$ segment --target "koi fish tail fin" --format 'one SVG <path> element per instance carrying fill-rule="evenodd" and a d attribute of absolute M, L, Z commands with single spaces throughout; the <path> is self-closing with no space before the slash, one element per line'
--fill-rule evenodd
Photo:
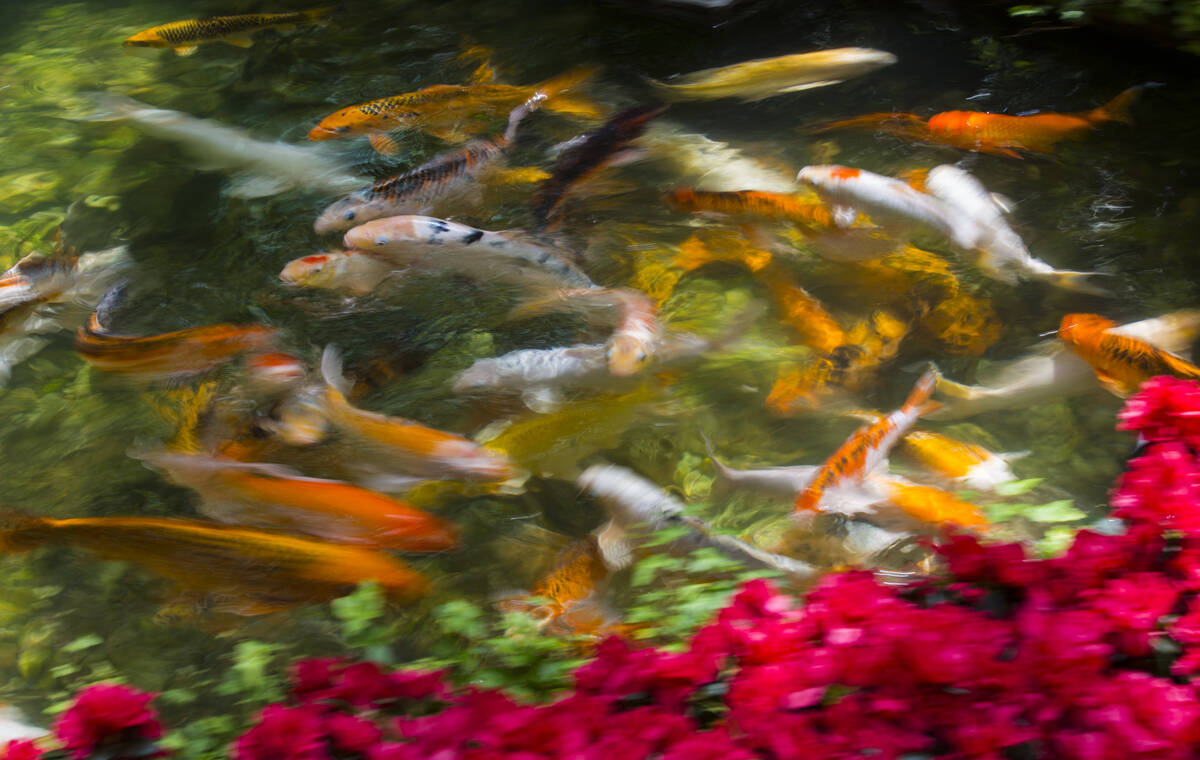
<path fill-rule="evenodd" d="M 716 475 L 713 485 L 713 491 L 718 494 L 726 492 L 735 484 L 735 474 L 733 470 L 716 456 L 711 440 L 704 432 L 700 430 L 700 435 L 704 443 L 708 456 L 714 467 Z"/>
<path fill-rule="evenodd" d="M 105 122 L 110 121 L 123 121 L 129 118 L 140 109 L 149 107 L 133 99 L 116 93 L 104 91 L 92 91 L 79 93 L 91 101 L 94 107 L 93 112 L 80 118 L 80 120 Z"/>
<path fill-rule="evenodd" d="M 1090 278 L 1095 277 L 1112 276 L 1108 272 L 1086 272 L 1063 270 L 1053 270 L 1034 274 L 1033 278 L 1063 289 L 1091 295 L 1110 297 L 1114 294 L 1109 290 L 1087 281 Z"/>
<path fill-rule="evenodd" d="M 11 553 L 33 550 L 50 539 L 52 527 L 47 520 L 10 509 L 1 509 L 0 514 L 0 552 Z"/>
<path fill-rule="evenodd" d="M 335 346 L 327 345 L 323 352 L 320 367 L 322 377 L 325 383 L 331 388 L 344 396 L 348 395 L 351 386 L 344 376 L 341 357 Z"/>
<path fill-rule="evenodd" d="M 582 66 L 546 80 L 534 86 L 534 90 L 544 96 L 546 100 L 545 106 L 549 111 L 594 119 L 600 119 L 605 115 L 605 109 L 589 99 L 576 95 L 567 95 L 566 93 L 589 79 L 596 73 L 596 67 Z"/>
<path fill-rule="evenodd" d="M 1086 113 L 1088 120 L 1097 124 L 1112 121 L 1117 121 L 1125 123 L 1132 123 L 1132 117 L 1129 110 L 1131 106 L 1140 96 L 1146 85 L 1139 85 L 1127 89 L 1102 106 L 1101 106 Z"/>
<path fill-rule="evenodd" d="M 935 369 L 930 368 L 919 378 L 902 407 L 905 412 L 915 412 L 918 417 L 941 408 L 942 403 L 930 400 L 937 383 L 939 375 Z"/>
<path fill-rule="evenodd" d="M 541 108 L 549 96 L 544 91 L 538 90 L 525 102 L 513 109 L 510 113 L 506 129 L 501 140 L 507 145 L 515 140 L 517 131 L 521 123 L 528 114 Z"/>
<path fill-rule="evenodd" d="M 971 386 L 951 380 L 945 377 L 937 367 L 933 366 L 929 371 L 933 372 L 935 376 L 935 389 L 938 394 L 949 399 L 962 400 L 970 400 L 976 397 L 976 392 Z"/>

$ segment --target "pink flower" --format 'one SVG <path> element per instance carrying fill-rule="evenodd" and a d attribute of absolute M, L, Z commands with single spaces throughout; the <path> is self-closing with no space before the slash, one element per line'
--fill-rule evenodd
<path fill-rule="evenodd" d="M 1142 521 L 1200 537 L 1200 468 L 1191 452 L 1180 442 L 1164 442 L 1150 445 L 1146 454 L 1131 461 L 1110 499 L 1115 516 L 1131 521 Z"/>
<path fill-rule="evenodd" d="M 1178 592 L 1174 585 L 1160 573 L 1130 573 L 1122 577 L 1111 579 L 1100 589 L 1085 591 L 1081 597 L 1089 601 L 1094 609 L 1106 615 L 1119 634 L 1122 651 L 1131 656 L 1144 656 L 1150 652 L 1149 634 L 1157 628 L 1158 620 L 1170 612 L 1178 599 Z"/>
<path fill-rule="evenodd" d="M 363 754 L 372 746 L 382 740 L 382 732 L 374 723 L 364 718 L 337 712 L 333 712 L 325 717 L 324 722 L 325 731 L 335 748 L 344 752 Z"/>
<path fill-rule="evenodd" d="M 42 754 L 41 750 L 37 747 L 34 741 L 28 740 L 16 739 L 8 741 L 0 752 L 0 760 L 40 760 Z"/>
<path fill-rule="evenodd" d="M 1158 376 L 1143 383 L 1140 391 L 1126 400 L 1125 408 L 1118 414 L 1119 421 L 1118 429 L 1138 431 L 1145 441 L 1179 441 L 1193 447 L 1200 442 L 1200 385 L 1194 382 L 1167 376 Z"/>
<path fill-rule="evenodd" d="M 54 733 L 73 756 L 79 760 L 86 758 L 102 746 L 115 758 L 125 756 L 126 751 L 132 751 L 139 756 L 145 756 L 144 743 L 162 736 L 162 727 L 149 704 L 157 695 L 138 691 L 122 684 L 98 684 L 86 688 L 78 695 L 75 702 L 54 724 Z"/>
<path fill-rule="evenodd" d="M 329 754 L 326 745 L 321 712 L 316 706 L 304 705 L 291 708 L 276 704 L 267 707 L 259 713 L 258 723 L 238 739 L 233 753 L 235 760 L 327 760 Z"/>

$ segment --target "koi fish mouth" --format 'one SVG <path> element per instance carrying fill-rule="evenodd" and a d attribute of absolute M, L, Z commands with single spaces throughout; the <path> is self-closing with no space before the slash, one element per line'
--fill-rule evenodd
<path fill-rule="evenodd" d="M 319 140 L 326 139 L 330 137 L 342 136 L 347 134 L 351 131 L 349 126 L 328 127 L 320 125 L 317 125 L 310 130 L 307 137 L 311 140 Z"/>

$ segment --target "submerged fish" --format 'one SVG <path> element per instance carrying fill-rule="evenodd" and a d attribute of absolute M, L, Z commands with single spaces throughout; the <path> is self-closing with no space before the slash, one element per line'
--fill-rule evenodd
<path fill-rule="evenodd" d="M 944 406 L 928 416 L 932 419 L 954 419 L 1000 409 L 1024 407 L 1053 398 L 1075 395 L 1100 388 L 1097 375 L 1083 358 L 1066 348 L 1062 340 L 1040 347 L 1039 352 L 1001 365 L 987 380 L 986 384 L 970 386 L 952 381 L 938 374 L 937 393 Z M 1200 332 L 1200 310 L 1190 309 L 1107 329 L 1109 335 L 1123 335 L 1143 341 L 1169 353 L 1181 354 L 1188 351 Z"/>
<path fill-rule="evenodd" d="M 893 54 L 873 49 L 852 47 L 833 49 L 747 61 L 722 67 L 702 70 L 678 77 L 668 82 L 653 82 L 668 97 L 676 99 L 713 99 L 736 97 L 745 102 L 753 102 L 784 93 L 800 91 L 839 83 L 895 63 L 898 59 Z"/>
<path fill-rule="evenodd" d="M 194 155 L 203 168 L 231 171 L 242 175 L 235 180 L 229 191 L 232 196 L 252 198 L 272 195 L 293 188 L 319 192 L 344 193 L 368 183 L 368 179 L 353 174 L 312 147 L 256 140 L 240 130 L 171 110 L 156 108 L 129 98 L 108 93 L 94 93 L 92 97 L 99 111 L 87 119 L 97 121 L 127 121 L 151 136 L 179 144 Z"/>
<path fill-rule="evenodd" d="M 469 135 L 490 128 L 488 121 L 479 119 L 480 115 L 509 112 L 536 96 L 545 96 L 547 110 L 590 118 L 597 118 L 602 114 L 594 104 L 565 94 L 594 75 L 594 68 L 581 67 L 531 86 L 518 86 L 489 83 L 465 85 L 436 85 L 412 92 L 379 99 L 342 109 L 322 119 L 308 134 L 309 140 L 323 140 L 403 129 L 415 128 L 451 142 L 460 142 Z"/>
<path fill-rule="evenodd" d="M 171 48 L 179 55 L 191 55 L 199 44 L 210 42 L 222 42 L 240 47 L 249 47 L 252 43 L 251 34 L 266 28 L 290 30 L 300 23 L 319 22 L 332 12 L 333 8 L 322 8 L 307 11 L 280 13 L 268 13 L 207 17 L 169 23 L 149 28 L 126 39 L 123 45 L 137 47 Z"/>
<path fill-rule="evenodd" d="M 891 449 L 922 415 L 937 408 L 937 403 L 928 401 L 935 387 L 936 375 L 928 370 L 917 382 L 901 408 L 856 431 L 825 461 L 818 473 L 796 500 L 795 511 L 799 513 L 818 511 L 826 497 L 836 489 L 857 486 L 868 476 L 876 472 L 884 463 Z M 840 505 L 831 511 L 856 511 L 852 506 L 843 509 Z"/>
<path fill-rule="evenodd" d="M 1059 339 L 1073 352 L 1090 364 L 1102 386 L 1116 395 L 1123 397 L 1136 391 L 1144 381 L 1158 375 L 1165 375 L 1200 380 L 1200 367 L 1139 338 L 1114 332 L 1118 323 L 1095 314 L 1068 314 L 1063 317 L 1058 332 Z"/>
<path fill-rule="evenodd" d="M 456 548 L 459 534 L 452 524 L 402 501 L 345 482 L 307 477 L 281 465 L 241 462 L 195 454 L 159 452 L 140 455 L 141 459 L 164 469 L 174 482 L 196 490 L 202 497 L 201 511 L 209 517 L 228 523 L 288 529 L 330 540 L 414 552 L 435 552 Z"/>
<path fill-rule="evenodd" d="M 730 488 L 759 491 L 783 498 L 793 499 L 805 490 L 819 468 L 811 465 L 781 466 L 750 470 L 741 470 L 730 467 L 717 458 L 709 440 L 705 438 L 706 449 L 717 474 L 718 482 Z"/>
<path fill-rule="evenodd" d="M 978 507 L 944 490 L 931 486 L 919 484 L 893 475 L 874 474 L 868 477 L 870 487 L 879 490 L 887 501 L 907 516 L 919 522 L 936 526 L 948 523 L 959 527 L 976 528 L 986 526 L 988 521 Z M 883 514 L 883 505 L 873 505 L 877 514 Z"/>
<path fill-rule="evenodd" d="M 500 603 L 500 609 L 506 612 L 521 611 L 533 617 L 543 632 L 579 635 L 606 633 L 614 627 L 614 620 L 598 599 L 604 585 L 611 573 L 598 549 L 595 536 L 590 535 L 572 542 L 562 550 L 551 569 L 534 583 L 528 594 L 541 602 L 536 604 L 523 599 L 507 599 Z"/>
<path fill-rule="evenodd" d="M 790 174 L 775 170 L 745 155 L 738 149 L 696 133 L 685 131 L 680 125 L 662 118 L 653 120 L 636 144 L 647 150 L 651 157 L 668 163 L 687 183 L 710 190 L 737 191 L 746 188 L 783 193 L 795 193 L 795 187 Z"/>
<path fill-rule="evenodd" d="M 493 482 L 504 481 L 512 475 L 512 466 L 503 455 L 482 447 L 459 435 L 431 428 L 411 420 L 374 413 L 353 407 L 346 399 L 347 384 L 341 373 L 340 360 L 332 347 L 327 347 L 322 358 L 321 371 L 326 383 L 324 398 L 325 414 L 332 426 L 360 443 L 359 453 L 368 458 L 373 454 L 383 463 L 403 473 L 426 479 L 459 480 Z"/>
<path fill-rule="evenodd" d="M 320 603 L 342 596 L 364 581 L 375 581 L 394 600 L 409 602 L 427 593 L 429 580 L 395 558 L 375 550 L 257 530 L 179 519 L 124 517 L 53 519 L 6 513 L 0 521 L 0 551 L 27 551 L 46 544 L 65 545 L 93 552 L 102 559 L 134 563 L 170 580 L 185 594 L 205 597 L 217 611 L 243 615 L 257 615 L 282 611 L 301 604 Z"/>
<path fill-rule="evenodd" d="M 100 323 L 98 313 L 94 311 L 87 323 L 76 332 L 75 349 L 90 364 L 101 370 L 133 376 L 149 381 L 191 376 L 204 373 L 245 353 L 266 350 L 275 338 L 276 332 L 274 328 L 256 324 L 245 325 L 223 324 L 208 325 L 148 336 L 135 336 L 109 333 Z"/>
<path fill-rule="evenodd" d="M 640 105 L 621 111 L 600 127 L 577 138 L 559 156 L 551 172 L 551 176 L 539 185 L 532 200 L 535 230 L 541 230 L 546 226 L 567 193 L 581 181 L 613 160 L 616 155 L 643 133 L 649 121 L 662 113 L 666 107 L 659 105 Z"/>
<path fill-rule="evenodd" d="M 453 271 L 478 278 L 497 278 L 518 283 L 545 281 L 550 287 L 594 288 L 591 279 L 570 261 L 566 252 L 530 239 L 519 233 L 483 231 L 460 223 L 424 216 L 409 215 L 377 219 L 351 229 L 343 238 L 347 246 L 369 252 L 378 259 L 391 262 L 393 268 L 402 266 L 433 271 Z"/>
<path fill-rule="evenodd" d="M 374 219 L 408 213 L 428 211 L 437 203 L 465 187 L 498 158 L 514 139 L 521 120 L 544 100 L 536 96 L 512 111 L 507 130 L 501 136 L 476 140 L 458 149 L 438 155 L 416 168 L 376 182 L 333 203 L 320 214 L 314 223 L 314 229 L 319 235 L 347 229 Z"/>
<path fill-rule="evenodd" d="M 663 336 L 663 331 L 657 317 L 657 307 L 653 299 L 640 291 L 629 288 L 592 288 L 557 291 L 548 297 L 525 302 L 515 312 L 523 316 L 560 305 L 570 308 L 582 309 L 590 314 L 598 311 L 611 313 L 615 329 L 606 344 L 605 357 L 611 374 L 617 377 L 630 377 L 643 369 L 656 353 Z"/>
<path fill-rule="evenodd" d="M 288 262 L 280 273 L 279 280 L 289 286 L 334 290 L 357 296 L 365 295 L 371 292 L 396 269 L 396 265 L 368 253 L 352 249 L 331 251 L 301 257 Z"/>
<path fill-rule="evenodd" d="M 972 489 L 990 491 L 999 485 L 1016 479 L 1009 466 L 1009 460 L 1023 456 L 1028 452 L 1001 454 L 995 454 L 980 446 L 960 441 L 940 433 L 923 430 L 915 430 L 904 436 L 903 445 L 922 465 L 944 477 Z"/>
<path fill-rule="evenodd" d="M 1138 86 L 1127 89 L 1102 106 L 1088 111 L 1070 114 L 1047 112 L 1020 116 L 972 111 L 951 111 L 935 114 L 926 121 L 913 114 L 901 113 L 876 113 L 830 123 L 820 127 L 819 131 L 864 127 L 873 128 L 912 140 L 944 144 L 964 149 L 1019 158 L 1018 151 L 1049 152 L 1062 140 L 1082 138 L 1098 125 L 1113 121 L 1130 122 L 1129 108 L 1144 88 Z"/>

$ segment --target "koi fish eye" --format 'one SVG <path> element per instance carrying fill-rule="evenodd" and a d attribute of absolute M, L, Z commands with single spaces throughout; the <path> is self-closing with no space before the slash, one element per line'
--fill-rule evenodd
<path fill-rule="evenodd" d="M 374 244 L 377 246 L 386 246 L 389 242 L 389 238 L 381 236 L 375 239 Z"/>
<path fill-rule="evenodd" d="M 344 213 L 344 219 L 349 221 L 355 219 L 356 215 L 356 210 L 349 210 Z"/>
<path fill-rule="evenodd" d="M 645 351 L 639 351 L 636 357 L 636 361 L 639 363 L 645 362 L 648 358 L 648 357 Z"/>

